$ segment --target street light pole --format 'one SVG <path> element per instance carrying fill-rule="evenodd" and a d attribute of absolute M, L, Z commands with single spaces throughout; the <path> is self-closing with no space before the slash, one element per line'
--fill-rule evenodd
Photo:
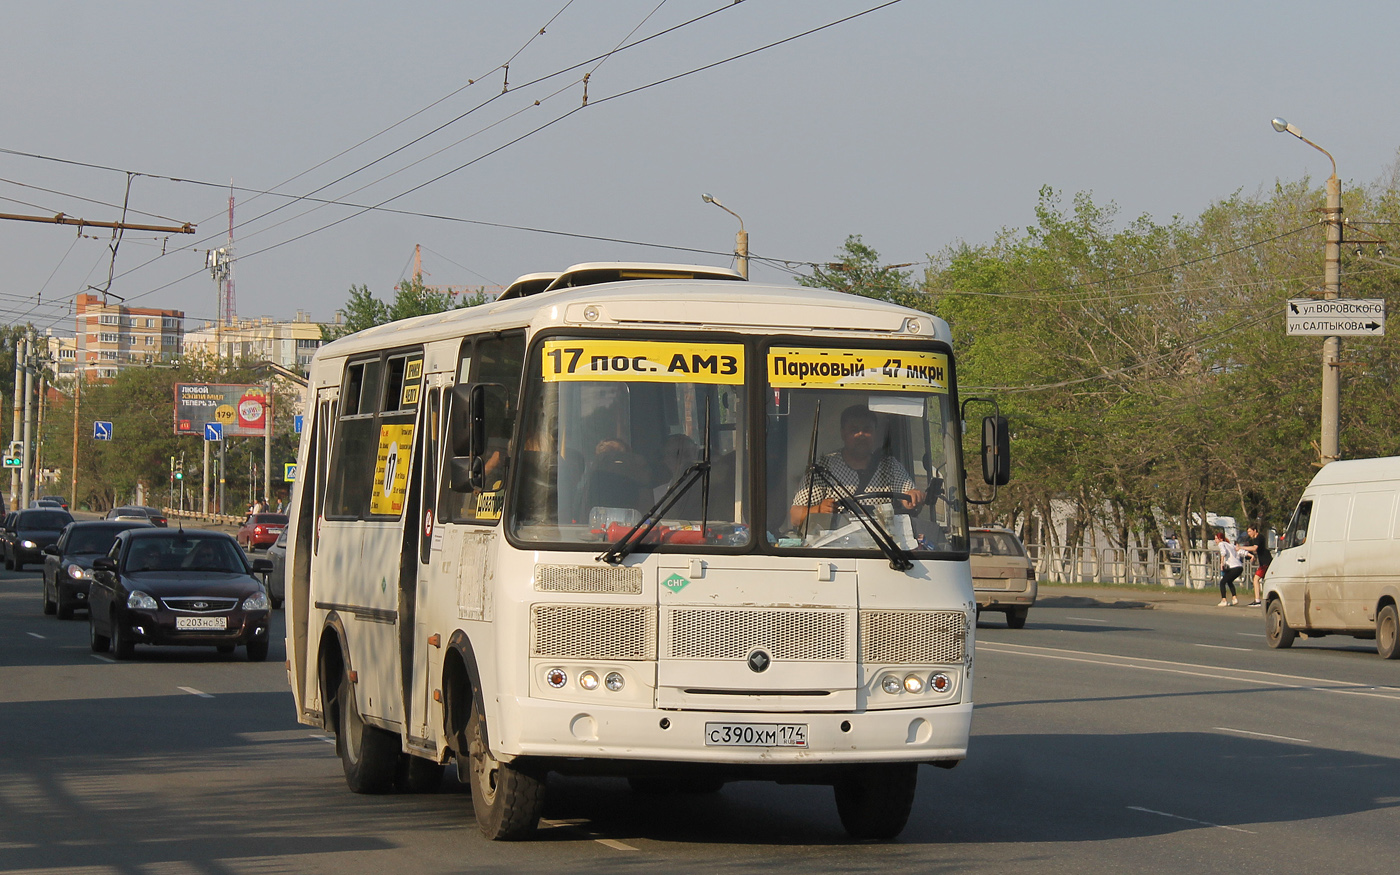
<path fill-rule="evenodd" d="M 713 204 L 732 215 L 739 220 L 740 228 L 736 235 L 736 248 L 735 253 L 738 272 L 746 281 L 749 276 L 749 256 L 748 233 L 745 229 L 743 219 L 736 213 L 726 207 L 709 193 L 704 193 L 702 197 L 702 201 Z"/>
<path fill-rule="evenodd" d="M 1276 131 L 1289 133 L 1326 155 L 1331 163 L 1332 172 L 1326 183 L 1325 221 L 1328 223 L 1324 257 L 1324 299 L 1333 301 L 1340 296 L 1340 256 L 1342 240 L 1342 214 L 1340 181 L 1337 175 L 1335 159 L 1326 150 L 1304 137 L 1298 129 L 1281 118 L 1274 118 L 1271 124 Z M 1337 335 L 1324 338 L 1322 356 L 1322 380 L 1320 462 L 1323 466 L 1340 458 L 1339 445 L 1340 398 L 1340 364 L 1341 342 Z"/>

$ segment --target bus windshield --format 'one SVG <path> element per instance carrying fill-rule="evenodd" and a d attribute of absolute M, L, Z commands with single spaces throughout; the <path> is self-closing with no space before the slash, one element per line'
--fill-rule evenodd
<path fill-rule="evenodd" d="M 776 345 L 766 352 L 767 525 L 769 542 L 779 549 L 834 551 L 875 550 L 879 536 L 911 554 L 966 551 L 967 531 L 962 485 L 959 421 L 950 390 L 949 358 L 946 351 Z"/>
<path fill-rule="evenodd" d="M 509 532 L 520 541 L 566 545 L 612 543 L 622 537 L 655 506 L 660 520 L 645 541 L 656 546 L 744 546 L 750 541 L 744 344 L 732 339 L 625 339 L 595 335 L 585 338 L 552 336 L 535 345 L 527 365 L 522 428 L 509 509 Z"/>

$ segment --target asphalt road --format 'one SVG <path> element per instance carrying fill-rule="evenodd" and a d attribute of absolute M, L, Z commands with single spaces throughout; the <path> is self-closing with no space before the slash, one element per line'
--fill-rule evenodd
<path fill-rule="evenodd" d="M 421 796 L 360 797 L 346 791 L 330 739 L 293 721 L 279 637 L 266 664 L 197 649 L 139 648 L 134 663 L 89 653 L 86 620 L 59 621 L 40 612 L 39 573 L 0 572 L 0 872 L 157 873 L 615 872 L 624 871 L 784 872 L 1269 873 L 1284 870 L 1390 874 L 1400 867 L 1400 663 L 1380 661 L 1369 643 L 1329 637 L 1279 653 L 1266 649 L 1257 611 L 1201 607 L 1202 597 L 1174 599 L 1151 608 L 1107 606 L 1118 595 L 1049 589 L 1024 630 L 1013 631 L 988 614 L 978 632 L 974 734 L 969 760 L 953 771 L 922 768 L 915 814 L 899 841 L 860 845 L 845 838 L 827 788 L 738 783 L 712 796 L 642 797 L 616 779 L 552 779 L 544 829 L 533 843 L 486 843 L 472 824 L 470 799 L 450 773 L 439 794 Z"/>

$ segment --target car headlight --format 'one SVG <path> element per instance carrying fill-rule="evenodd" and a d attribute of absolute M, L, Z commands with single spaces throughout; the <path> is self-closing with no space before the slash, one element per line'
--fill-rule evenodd
<path fill-rule="evenodd" d="M 156 601 L 152 596 L 140 591 L 134 591 L 129 596 L 127 600 L 127 607 L 130 609 L 157 610 L 158 606 Z"/>
<path fill-rule="evenodd" d="M 70 564 L 65 570 L 69 577 L 75 580 L 81 580 L 90 579 L 90 574 L 88 570 L 76 564 Z"/>
<path fill-rule="evenodd" d="M 265 592 L 259 591 L 259 592 L 245 599 L 242 604 L 242 609 L 246 611 L 253 610 L 270 610 L 270 602 Z"/>
<path fill-rule="evenodd" d="M 21 547 L 27 549 L 37 549 L 37 544 L 31 540 L 23 540 L 19 543 Z"/>

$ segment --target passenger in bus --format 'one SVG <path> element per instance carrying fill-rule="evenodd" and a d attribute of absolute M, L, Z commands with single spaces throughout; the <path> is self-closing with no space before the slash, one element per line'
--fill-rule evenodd
<path fill-rule="evenodd" d="M 843 449 L 823 457 L 820 461 L 829 476 L 855 494 L 871 492 L 891 492 L 900 494 L 893 503 L 901 513 L 913 513 L 925 501 L 926 493 L 916 487 L 912 478 L 897 459 L 876 450 L 877 416 L 864 405 L 857 404 L 846 408 L 839 417 Z M 802 486 L 792 500 L 789 519 L 794 527 L 801 527 L 812 513 L 836 513 L 839 493 L 821 479 L 804 475 Z M 866 508 L 879 503 L 889 503 L 888 498 L 861 502 Z"/>
<path fill-rule="evenodd" d="M 681 478 L 684 473 L 700 456 L 700 451 L 695 441 L 686 434 L 678 433 L 667 436 L 663 444 L 661 456 L 656 467 L 663 473 L 652 490 L 653 501 L 659 501 L 667 491 Z M 697 483 L 680 496 L 677 501 L 665 515 L 670 518 L 699 519 L 702 487 Z"/>
<path fill-rule="evenodd" d="M 644 485 L 649 477 L 649 467 L 644 459 L 633 451 L 625 441 L 617 438 L 606 438 L 596 445 L 593 458 L 584 474 L 580 487 L 581 502 L 579 507 L 578 522 L 586 522 L 592 508 L 631 508 L 643 513 L 653 502 L 650 490 Z"/>

